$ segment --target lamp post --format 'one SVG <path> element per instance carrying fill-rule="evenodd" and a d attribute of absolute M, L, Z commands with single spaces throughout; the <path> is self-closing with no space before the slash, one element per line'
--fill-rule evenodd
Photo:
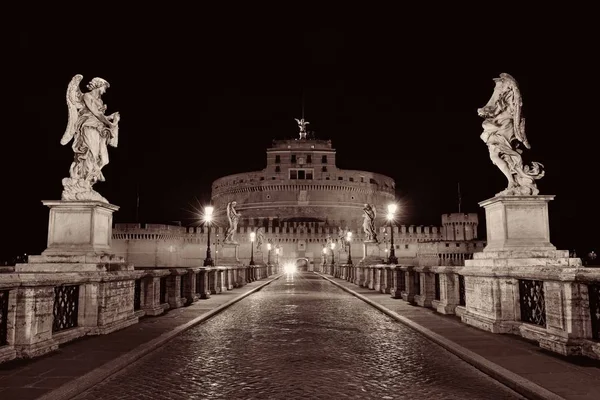
<path fill-rule="evenodd" d="M 249 265 L 253 266 L 255 264 L 253 256 L 253 252 L 254 244 L 256 234 L 254 231 L 250 233 L 251 249 L 251 257 Z"/>
<path fill-rule="evenodd" d="M 276 259 L 277 271 L 279 268 L 279 259 L 280 249 L 279 245 L 277 245 L 275 251 L 276 255 Z"/>
<path fill-rule="evenodd" d="M 271 263 L 271 251 L 272 247 L 271 243 L 267 243 L 268 257 L 267 264 L 270 265 Z"/>
<path fill-rule="evenodd" d="M 211 255 L 210 237 L 211 233 L 211 224 L 213 215 L 214 207 L 210 206 L 206 206 L 204 209 L 204 213 L 203 218 L 208 230 L 207 231 L 207 244 L 206 257 L 204 261 L 204 266 L 213 266 L 214 264 Z"/>
<path fill-rule="evenodd" d="M 394 203 L 390 203 L 387 208 L 388 210 L 387 218 L 389 222 L 391 230 L 391 235 L 390 237 L 391 241 L 389 259 L 389 264 L 397 264 L 398 260 L 395 255 L 394 238 L 394 226 L 395 214 L 398 206 Z"/>
<path fill-rule="evenodd" d="M 347 264 L 352 265 L 351 248 L 352 231 L 348 231 L 346 235 L 346 240 L 348 244 L 348 255 Z"/>
<path fill-rule="evenodd" d="M 324 245 L 322 250 L 323 256 L 323 260 L 322 264 L 323 268 L 323 272 L 325 272 L 326 261 L 327 257 L 326 258 L 327 251 L 327 247 L 328 246 Z"/>

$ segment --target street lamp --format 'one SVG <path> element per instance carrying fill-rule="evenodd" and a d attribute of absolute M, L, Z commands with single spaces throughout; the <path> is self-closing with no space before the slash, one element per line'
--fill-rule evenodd
<path fill-rule="evenodd" d="M 324 268 L 326 264 L 326 262 L 327 247 L 328 246 L 324 245 L 322 250 L 323 256 L 323 260 L 322 264 Z M 323 271 L 324 273 L 324 270 Z"/>
<path fill-rule="evenodd" d="M 204 209 L 204 214 L 203 216 L 204 222 L 208 229 L 207 232 L 207 244 L 206 257 L 204 261 L 204 266 L 213 266 L 214 264 L 211 255 L 210 237 L 211 231 L 211 226 L 213 215 L 214 207 L 210 206 L 206 206 Z"/>
<path fill-rule="evenodd" d="M 276 256 L 276 265 L 279 266 L 279 259 L 280 249 L 279 245 L 277 245 L 275 250 Z"/>
<path fill-rule="evenodd" d="M 253 253 L 254 243 L 256 234 L 254 231 L 250 233 L 251 249 L 251 257 L 249 265 L 255 265 L 254 259 L 253 257 Z"/>
<path fill-rule="evenodd" d="M 348 255 L 347 264 L 352 265 L 351 250 L 351 246 L 352 232 L 350 231 L 348 231 L 346 235 L 346 240 L 348 244 Z"/>
<path fill-rule="evenodd" d="M 330 244 L 332 257 L 331 260 L 331 266 L 334 266 L 334 251 L 336 244 L 337 243 L 333 242 Z"/>
<path fill-rule="evenodd" d="M 392 203 L 387 206 L 388 211 L 387 218 L 389 222 L 391 230 L 391 242 L 389 260 L 389 264 L 397 264 L 398 260 L 395 255 L 394 240 L 394 226 L 395 214 L 398 206 L 394 203 Z"/>
<path fill-rule="evenodd" d="M 267 264 L 270 265 L 271 263 L 271 250 L 272 246 L 271 243 L 267 243 L 268 257 Z"/>

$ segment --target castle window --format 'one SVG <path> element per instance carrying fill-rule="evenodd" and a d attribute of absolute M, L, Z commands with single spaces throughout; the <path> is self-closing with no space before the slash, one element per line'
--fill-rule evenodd
<path fill-rule="evenodd" d="M 265 179 L 264 176 L 259 178 L 261 179 L 259 180 L 263 181 Z"/>
<path fill-rule="evenodd" d="M 327 155 L 323 155 L 322 158 L 322 163 L 325 164 L 328 162 L 327 159 Z"/>
<path fill-rule="evenodd" d="M 312 180 L 313 178 L 313 174 L 312 170 L 307 170 L 306 173 L 306 179 L 308 179 Z"/>
<path fill-rule="evenodd" d="M 297 171 L 298 173 L 298 179 L 305 179 L 305 170 L 299 170 Z"/>
<path fill-rule="evenodd" d="M 330 177 L 327 176 L 325 179 L 328 180 L 330 180 Z"/>
<path fill-rule="evenodd" d="M 322 172 L 327 172 L 327 166 L 323 166 L 322 168 Z"/>
<path fill-rule="evenodd" d="M 275 168 L 275 172 L 277 173 L 281 172 L 280 166 L 276 166 Z"/>
<path fill-rule="evenodd" d="M 275 163 L 279 164 L 281 161 L 280 155 L 276 155 L 275 158 Z"/>
<path fill-rule="evenodd" d="M 360 178 L 360 182 L 363 183 L 364 183 L 364 178 L 362 175 Z"/>
<path fill-rule="evenodd" d="M 409 249 L 409 245 L 407 244 L 405 244 L 405 249 Z"/>
<path fill-rule="evenodd" d="M 339 176 L 338 179 L 339 180 L 343 180 L 343 177 Z"/>
<path fill-rule="evenodd" d="M 293 169 L 290 169 L 289 172 L 289 179 L 298 179 L 298 171 Z"/>
<path fill-rule="evenodd" d="M 306 158 L 306 163 L 312 163 L 312 157 L 311 155 L 307 155 Z"/>
<path fill-rule="evenodd" d="M 353 182 L 354 180 L 353 176 L 352 178 L 351 176 L 349 179 L 350 182 Z"/>
<path fill-rule="evenodd" d="M 296 157 L 296 155 L 294 154 L 292 155 L 291 156 L 291 163 L 295 164 L 297 162 Z"/>

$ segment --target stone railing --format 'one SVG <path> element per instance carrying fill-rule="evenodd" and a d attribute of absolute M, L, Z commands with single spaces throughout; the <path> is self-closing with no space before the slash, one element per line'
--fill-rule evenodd
<path fill-rule="evenodd" d="M 501 274 L 492 268 L 476 269 L 459 266 L 364 265 L 327 264 L 321 265 L 319 271 L 382 293 L 388 293 L 394 298 L 401 299 L 415 305 L 431 308 L 442 314 L 455 314 L 464 322 L 492 332 L 516 334 L 528 339 L 537 341 L 541 347 L 563 355 L 582 355 L 600 360 L 600 269 L 590 268 L 566 268 L 520 267 L 507 271 L 503 269 Z M 488 279 L 493 277 L 500 287 L 492 288 Z"/>
<path fill-rule="evenodd" d="M 248 283 L 277 273 L 278 268 L 274 265 L 240 266 L 226 267 L 158 268 L 129 268 L 103 275 L 81 272 L 59 272 L 53 273 L 31 272 L 14 272 L 13 266 L 0 269 L 0 363 L 17 358 L 32 358 L 55 350 L 62 344 L 86 335 L 107 334 L 138 322 L 140 317 L 161 315 L 166 309 L 177 308 Z"/>

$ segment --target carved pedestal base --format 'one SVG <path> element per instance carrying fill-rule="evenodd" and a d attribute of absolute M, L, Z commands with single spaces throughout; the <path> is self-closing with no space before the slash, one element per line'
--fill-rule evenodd
<path fill-rule="evenodd" d="M 41 255 L 104 255 L 110 253 L 112 238 L 112 212 L 119 210 L 118 206 L 106 203 L 94 201 L 42 201 L 50 210 L 47 248 Z"/>
<path fill-rule="evenodd" d="M 358 264 L 362 266 L 367 265 L 384 264 L 385 261 L 383 257 L 380 256 L 380 250 L 378 242 L 365 241 L 363 244 L 363 257 Z"/>
<path fill-rule="evenodd" d="M 498 196 L 479 203 L 485 209 L 486 215 L 487 237 L 488 243 L 483 252 L 517 251 L 522 250 L 532 251 L 557 249 L 550 242 L 549 231 L 548 202 L 554 199 L 554 195 L 533 196 Z"/>
<path fill-rule="evenodd" d="M 218 266 L 232 266 L 241 265 L 239 258 L 239 243 L 224 243 L 221 248 L 219 254 L 218 262 Z"/>

